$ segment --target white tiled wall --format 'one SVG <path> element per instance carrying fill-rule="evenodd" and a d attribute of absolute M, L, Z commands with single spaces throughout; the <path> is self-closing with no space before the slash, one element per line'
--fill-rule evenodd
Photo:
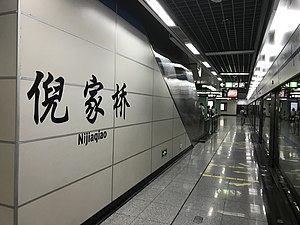
<path fill-rule="evenodd" d="M 19 1 L 15 0 L 1 0 L 0 3 L 0 13 L 14 11 L 17 9 L 17 2 Z"/>
<path fill-rule="evenodd" d="M 141 64 L 133 61 L 127 58 L 117 55 L 116 64 L 116 83 L 120 85 L 120 89 L 125 82 L 127 86 L 126 90 L 129 92 L 143 93 L 144 94 L 152 95 L 153 83 L 153 71 L 152 69 Z"/>
<path fill-rule="evenodd" d="M 7 205 L 13 206 L 14 205 L 13 201 L 14 193 L 14 151 L 15 146 L 14 144 L 10 144 L 0 143 L 0 203 Z"/>
<path fill-rule="evenodd" d="M 15 139 L 15 124 L 16 102 L 16 80 L 14 79 L 0 79 L 0 111 L 0 122 L 1 126 L 0 133 L 0 140 L 9 141 L 14 141 Z"/>
<path fill-rule="evenodd" d="M 9 14 L 7 15 L 1 15 L 0 18 L 0 25 L 1 29 L 0 36 L 0 50 L 1 48 L 0 55 L 0 79 L 1 77 L 2 76 L 10 76 L 15 77 L 16 75 L 16 43 L 17 37 L 16 33 L 17 27 L 17 18 L 16 14 Z M 6 4 L 1 2 L 0 0 L 0 13 L 2 9 L 1 4 Z M 7 4 L 7 6 L 9 5 L 11 4 Z"/>
<path fill-rule="evenodd" d="M 94 74 L 106 89 L 114 89 L 114 53 L 95 45 L 76 36 L 67 34 L 66 32 L 40 22 L 30 17 L 22 15 L 21 18 L 21 23 L 20 56 L 22 64 L 21 69 L 21 74 L 23 78 L 25 77 L 35 79 L 37 70 L 42 72 L 46 75 L 49 71 L 54 76 L 62 76 L 65 80 L 66 83 L 75 84 L 85 86 L 86 83 Z M 50 44 L 48 40 L 51 40 Z"/>
<path fill-rule="evenodd" d="M 181 152 L 186 148 L 186 142 L 185 138 L 186 140 L 185 134 L 183 134 L 173 139 L 173 156 L 175 156 Z"/>
<path fill-rule="evenodd" d="M 114 102 L 111 96 L 115 93 L 113 91 L 103 90 L 100 91 L 102 99 L 100 106 L 104 111 L 104 116 L 98 114 L 96 122 L 92 125 L 86 118 L 85 109 L 86 111 L 85 103 L 86 99 L 83 94 L 85 87 L 65 85 L 63 97 L 59 103 L 55 114 L 57 118 L 64 116 L 66 112 L 66 107 L 68 107 L 69 119 L 66 123 L 53 123 L 51 120 L 51 111 L 44 121 L 37 124 L 34 121 L 34 96 L 30 101 L 27 96 L 27 92 L 32 88 L 33 81 L 23 80 L 21 82 L 21 104 L 20 113 L 21 111 L 20 120 L 20 138 L 22 141 L 68 134 L 105 128 L 111 128 L 113 125 L 113 106 Z M 40 118 L 44 114 L 46 107 L 42 106 L 41 102 L 45 100 L 41 91 L 39 109 Z"/>
<path fill-rule="evenodd" d="M 171 98 L 155 97 L 154 95 L 153 100 L 153 120 L 158 120 L 169 119 L 173 118 L 173 101 Z"/>
<path fill-rule="evenodd" d="M 173 155 L 173 149 L 172 140 L 165 142 L 157 146 L 152 149 L 152 172 L 154 172 L 156 170 L 171 159 Z M 163 150 L 167 150 L 167 154 L 166 156 L 162 157 L 162 152 Z"/>
<path fill-rule="evenodd" d="M 154 60 L 153 54 L 147 39 L 144 35 L 133 27 L 132 26 L 128 26 L 128 23 L 121 18 L 119 16 L 117 19 L 117 33 L 116 42 L 117 50 L 116 48 L 117 53 L 123 55 L 127 57 L 150 67 L 153 68 L 154 62 L 155 58 Z"/>
<path fill-rule="evenodd" d="M 103 7 L 99 1 L 93 0 L 74 0 L 70 1 L 66 0 L 22 0 L 20 8 L 22 13 L 33 17 L 59 29 L 71 34 L 73 36 L 77 36 L 83 39 L 113 51 L 115 43 L 115 14 L 110 9 Z"/>
<path fill-rule="evenodd" d="M 84 221 L 149 175 L 176 155 L 189 143 L 186 137 L 186 133 L 164 80 L 160 73 L 146 36 L 119 17 L 97 0 L 72 0 L 22 0 L 21 5 L 20 28 L 20 100 L 20 116 L 19 181 L 19 225 L 39 225 L 45 221 L 49 224 L 79 224 Z M 51 109 L 44 122 L 35 123 L 34 118 L 35 96 L 30 100 L 27 95 L 34 82 L 38 70 L 46 75 L 39 86 L 40 94 L 38 104 L 40 117 L 47 107 L 41 103 L 46 99 L 43 84 L 49 71 L 55 78 L 64 77 L 65 83 L 61 101 L 57 102 L 56 117 L 63 116 L 68 106 L 69 121 L 59 124 L 51 122 Z M 99 93 L 102 98 L 100 106 L 105 112 L 103 116 L 99 114 L 95 124 L 89 123 L 86 118 L 84 91 L 85 84 L 94 74 L 104 87 Z M 93 142 L 84 145 L 78 145 L 78 135 L 83 132 L 95 132 L 99 130 L 107 132 L 107 137 L 97 143 Z M 129 105 L 122 109 L 113 110 L 115 102 L 112 97 L 117 92 L 116 83 L 121 89 L 126 83 L 126 99 Z M 13 90 L 14 81 L 0 80 L 8 90 Z M 9 134 L 0 132 L 0 136 L 14 140 L 14 130 Z M 163 158 L 160 152 L 165 149 L 169 152 Z M 9 113 L 0 109 L 0 115 Z M 0 103 L 5 103 L 6 99 L 0 98 Z M 15 111 L 15 107 L 9 110 Z"/>
<path fill-rule="evenodd" d="M 152 124 L 150 123 L 146 123 L 144 124 L 136 125 L 119 128 L 115 129 L 114 138 L 115 136 L 114 143 L 114 162 L 116 163 L 140 152 L 151 148 L 151 132 Z"/>
<path fill-rule="evenodd" d="M 98 141 L 98 143 L 94 142 L 84 145 L 78 146 L 78 135 L 75 135 L 64 137 L 33 142 L 20 145 L 20 163 L 19 167 L 20 173 L 19 185 L 20 189 L 19 196 L 19 203 L 22 204 L 40 196 L 77 180 L 83 177 L 91 174 L 111 165 L 112 163 L 112 148 L 113 132 L 112 129 L 106 130 L 107 134 L 107 137 Z"/>
<path fill-rule="evenodd" d="M 155 146 L 161 143 L 169 140 L 172 139 L 172 134 L 173 120 L 171 119 L 169 120 L 160 121 L 156 122 L 153 122 L 153 126 L 152 135 L 153 136 L 152 141 L 152 146 Z"/>
<path fill-rule="evenodd" d="M 5 207 L 0 205 L 0 224 L 7 225 L 12 225 L 14 224 L 13 213 L 13 209 Z"/>
<path fill-rule="evenodd" d="M 170 93 L 165 82 L 163 77 L 160 72 L 156 71 L 154 71 L 154 80 L 153 93 L 155 96 L 170 97 Z M 156 64 L 157 66 L 157 63 Z"/>
<path fill-rule="evenodd" d="M 120 163 L 115 165 L 113 168 L 113 199 L 115 199 L 128 190 L 140 181 L 151 173 L 151 152 L 152 151 L 148 150 L 129 159 Z"/>
<path fill-rule="evenodd" d="M 109 168 L 80 181 L 68 186 L 53 193 L 47 195 L 31 203 L 19 208 L 19 224 L 23 225 L 46 224 L 62 224 L 67 225 L 80 224 L 98 211 L 110 202 L 112 168 Z"/>
<path fill-rule="evenodd" d="M 149 96 L 137 94 L 132 94 L 132 93 L 127 95 L 127 100 L 130 105 L 130 107 L 126 107 L 126 119 L 120 116 L 120 110 L 118 110 L 118 116 L 115 121 L 116 122 L 116 126 L 122 126 L 135 124 L 140 123 L 151 122 L 152 120 L 152 96 Z"/>

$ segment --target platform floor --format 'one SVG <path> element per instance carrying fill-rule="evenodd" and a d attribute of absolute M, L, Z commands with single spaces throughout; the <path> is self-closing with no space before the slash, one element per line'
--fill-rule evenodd
<path fill-rule="evenodd" d="M 105 225 L 195 225 L 199 224 L 206 225 L 268 225 L 264 204 L 262 197 L 262 189 L 259 181 L 257 165 L 254 158 L 253 146 L 250 140 L 250 133 L 247 127 L 241 127 L 238 119 L 234 117 L 221 117 L 220 122 L 219 131 L 215 134 L 205 143 L 199 143 L 194 148 L 151 183 L 106 220 L 100 224 Z"/>

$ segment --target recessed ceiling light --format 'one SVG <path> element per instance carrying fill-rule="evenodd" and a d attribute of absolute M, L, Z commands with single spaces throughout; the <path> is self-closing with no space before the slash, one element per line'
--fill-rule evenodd
<path fill-rule="evenodd" d="M 185 44 L 193 54 L 197 55 L 201 54 L 199 52 L 192 43 L 185 43 Z"/>
<path fill-rule="evenodd" d="M 152 9 L 163 21 L 167 26 L 171 27 L 176 25 L 174 22 L 163 8 L 157 0 L 145 0 L 146 2 Z"/>
<path fill-rule="evenodd" d="M 210 64 L 208 62 L 204 61 L 201 63 L 205 64 L 203 65 L 207 67 L 207 68 L 211 68 Z"/>

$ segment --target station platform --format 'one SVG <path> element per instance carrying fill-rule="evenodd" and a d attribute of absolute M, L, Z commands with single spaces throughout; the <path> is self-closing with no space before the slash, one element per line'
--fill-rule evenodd
<path fill-rule="evenodd" d="M 255 160 L 254 153 L 254 146 L 251 141 L 249 128 L 246 126 L 241 126 L 239 120 L 235 117 L 220 117 L 219 122 L 219 128 L 218 132 L 212 135 L 209 140 L 204 143 L 199 143 L 146 187 L 104 221 L 100 225 L 171 225 L 193 225 L 197 224 L 210 225 L 268 225 L 265 206 L 263 199 L 263 191 L 258 172 L 258 166 Z"/>

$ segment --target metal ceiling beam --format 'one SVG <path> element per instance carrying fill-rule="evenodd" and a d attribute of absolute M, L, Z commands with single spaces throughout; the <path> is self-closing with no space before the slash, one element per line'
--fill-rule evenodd
<path fill-rule="evenodd" d="M 206 52 L 205 55 L 208 56 L 224 55 L 234 55 L 247 54 L 251 54 L 255 53 L 255 50 L 240 50 L 236 51 L 227 51 L 211 52 Z"/>

